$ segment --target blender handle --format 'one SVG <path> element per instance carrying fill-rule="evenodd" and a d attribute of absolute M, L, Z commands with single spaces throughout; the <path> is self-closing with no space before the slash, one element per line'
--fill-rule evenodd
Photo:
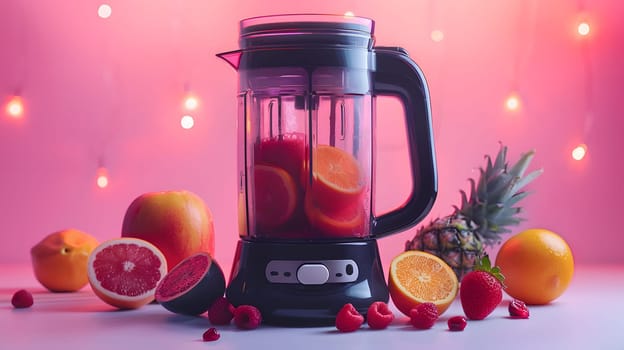
<path fill-rule="evenodd" d="M 412 177 L 412 188 L 409 196 L 403 205 L 378 217 L 372 216 L 371 229 L 372 236 L 381 237 L 412 227 L 422 220 L 430 211 L 437 195 L 437 175 L 433 142 L 429 93 L 423 73 L 414 61 L 410 58 L 405 50 L 399 47 L 374 47 L 376 61 L 373 94 L 398 97 L 405 109 L 405 117 L 408 139 L 410 166 Z"/>

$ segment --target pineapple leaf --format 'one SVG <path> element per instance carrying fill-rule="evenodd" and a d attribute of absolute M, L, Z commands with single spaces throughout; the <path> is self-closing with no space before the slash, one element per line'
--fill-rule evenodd
<path fill-rule="evenodd" d="M 507 165 L 506 163 L 506 159 L 507 147 L 502 145 L 502 143 L 501 142 L 501 147 L 495 161 L 494 168 L 501 169 L 506 169 Z"/>
<path fill-rule="evenodd" d="M 487 198 L 488 188 L 488 184 L 483 169 L 480 169 L 480 173 L 479 184 L 473 194 L 476 194 L 475 202 L 476 201 L 480 199 Z M 472 185 L 473 188 L 474 186 L 474 181 L 471 181 Z"/>
<path fill-rule="evenodd" d="M 521 200 L 528 196 L 530 193 L 531 192 L 524 191 L 516 193 L 512 196 L 511 197 L 506 203 L 508 207 L 512 207 L 516 204 Z"/>
<path fill-rule="evenodd" d="M 485 157 L 487 161 L 486 166 L 486 173 L 490 173 L 494 169 L 492 163 L 491 157 L 487 155 Z"/>
<path fill-rule="evenodd" d="M 466 192 L 462 190 L 460 190 L 461 200 L 461 208 L 467 208 L 468 206 L 468 200 Z"/>
<path fill-rule="evenodd" d="M 514 176 L 521 177 L 524 173 L 531 161 L 535 154 L 535 150 L 532 150 L 528 152 L 521 156 L 520 160 L 509 170 L 509 173 Z"/>
<path fill-rule="evenodd" d="M 510 180 L 510 176 L 501 169 L 495 172 L 490 175 L 488 180 L 489 184 L 490 193 L 495 194 L 499 193 L 503 190 L 506 185 Z"/>
<path fill-rule="evenodd" d="M 497 199 L 499 201 L 505 203 L 515 194 L 514 188 L 519 180 L 519 177 L 515 177 L 510 179 L 510 180 L 506 185 Z"/>
<path fill-rule="evenodd" d="M 507 161 L 507 147 L 501 143 L 500 148 L 495 158 L 489 155 L 485 156 L 486 163 L 484 167 L 479 168 L 479 178 L 472 178 L 468 179 L 470 186 L 469 191 L 460 191 L 461 197 L 461 204 L 455 208 L 454 216 L 459 217 L 471 227 L 476 236 L 480 238 L 485 245 L 493 245 L 501 241 L 501 234 L 511 232 L 510 227 L 519 224 L 523 219 L 517 217 L 522 209 L 517 204 L 530 193 L 523 190 L 523 188 L 538 177 L 544 171 L 541 169 L 531 172 L 527 176 L 523 176 L 535 154 L 533 150 L 523 154 L 519 160 L 508 169 L 509 165 Z"/>
<path fill-rule="evenodd" d="M 512 188 L 512 192 L 517 192 L 522 188 L 527 185 L 542 174 L 543 173 L 543 169 L 539 169 L 530 173 L 526 176 L 520 179 L 515 184 L 513 190 Z"/>

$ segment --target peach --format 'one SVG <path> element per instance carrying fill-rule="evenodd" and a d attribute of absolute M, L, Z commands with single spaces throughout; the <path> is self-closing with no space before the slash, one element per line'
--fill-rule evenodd
<path fill-rule="evenodd" d="M 123 220 L 122 231 L 122 237 L 132 237 L 145 240 L 153 244 L 161 250 L 167 261 L 169 271 L 187 257 L 200 252 L 206 252 L 213 256 L 215 249 L 214 226 L 212 213 L 199 196 L 189 191 L 162 191 L 145 193 L 136 198 L 127 209 Z"/>

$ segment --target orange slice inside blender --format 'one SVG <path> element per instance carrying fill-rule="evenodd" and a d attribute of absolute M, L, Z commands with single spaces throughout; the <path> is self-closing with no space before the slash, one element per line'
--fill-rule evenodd
<path fill-rule="evenodd" d="M 256 221 L 259 230 L 271 230 L 276 229 L 283 225 L 290 219 L 294 212 L 297 204 L 297 189 L 295 181 L 289 173 L 279 167 L 257 164 L 254 168 L 254 181 Z"/>
<path fill-rule="evenodd" d="M 315 204 L 325 212 L 329 213 L 342 210 L 347 207 L 352 207 L 359 204 L 364 187 L 362 172 L 357 160 L 349 153 L 337 147 L 326 145 L 319 145 L 313 152 L 312 177 L 313 177 L 311 185 L 308 189 L 312 194 Z"/>
<path fill-rule="evenodd" d="M 361 205 L 355 205 L 337 210 L 326 210 L 316 204 L 313 196 L 308 194 L 305 198 L 304 210 L 307 218 L 313 229 L 323 237 L 330 238 L 344 238 L 361 237 L 365 236 L 365 212 Z"/>

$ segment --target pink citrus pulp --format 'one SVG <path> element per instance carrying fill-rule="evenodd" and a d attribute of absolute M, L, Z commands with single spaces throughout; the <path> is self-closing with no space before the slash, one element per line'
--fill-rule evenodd
<path fill-rule="evenodd" d="M 104 242 L 97 246 L 90 255 L 88 261 L 88 276 L 89 282 L 95 294 L 105 302 L 118 308 L 125 309 L 134 309 L 149 303 L 154 300 L 155 290 L 158 284 L 167 272 L 167 263 L 165 257 L 156 246 L 144 240 L 133 238 L 119 238 Z"/>

